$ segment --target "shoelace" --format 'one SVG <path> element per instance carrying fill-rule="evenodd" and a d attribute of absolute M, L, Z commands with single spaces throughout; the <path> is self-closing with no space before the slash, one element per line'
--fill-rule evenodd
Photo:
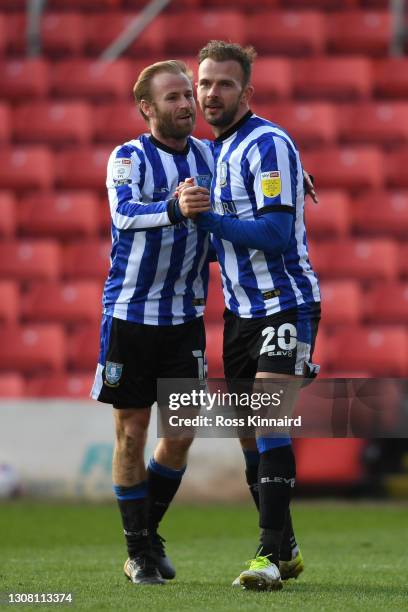
<path fill-rule="evenodd" d="M 165 556 L 165 548 L 164 544 L 166 541 L 164 538 L 157 533 L 155 533 L 152 537 L 152 546 L 154 550 L 158 552 L 161 556 Z"/>
<path fill-rule="evenodd" d="M 269 554 L 270 555 L 262 556 L 258 556 L 253 559 L 246 561 L 246 563 L 250 568 L 251 570 L 255 570 L 262 569 L 266 567 L 270 564 L 268 557 L 272 556 Z"/>

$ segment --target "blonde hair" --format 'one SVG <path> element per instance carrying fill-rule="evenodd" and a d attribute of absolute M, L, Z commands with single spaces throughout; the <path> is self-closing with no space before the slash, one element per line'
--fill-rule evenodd
<path fill-rule="evenodd" d="M 133 88 L 133 92 L 135 100 L 140 112 L 145 120 L 148 121 L 148 118 L 142 110 L 140 106 L 141 101 L 145 100 L 152 103 L 151 88 L 151 82 L 155 75 L 160 73 L 183 74 L 193 83 L 193 76 L 192 72 L 182 60 L 167 60 L 163 61 L 157 62 L 144 68 L 140 74 Z"/>

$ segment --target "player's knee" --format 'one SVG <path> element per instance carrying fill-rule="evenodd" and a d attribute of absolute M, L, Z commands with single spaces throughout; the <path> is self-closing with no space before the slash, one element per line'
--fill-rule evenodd
<path fill-rule="evenodd" d="M 122 453 L 129 456 L 136 456 L 143 453 L 143 451 L 146 441 L 149 419 L 141 412 L 134 412 L 136 413 L 126 415 L 121 413 L 116 417 L 116 443 L 119 450 Z"/>
<path fill-rule="evenodd" d="M 184 458 L 190 447 L 192 443 L 194 438 L 190 438 L 176 439 L 163 439 L 162 443 L 164 452 L 170 456 L 174 458 Z"/>

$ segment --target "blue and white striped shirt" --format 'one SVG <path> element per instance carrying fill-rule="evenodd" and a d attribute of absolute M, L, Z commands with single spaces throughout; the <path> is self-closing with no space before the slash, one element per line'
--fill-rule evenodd
<path fill-rule="evenodd" d="M 231 242 L 214 237 L 213 243 L 221 269 L 226 307 L 238 316 L 246 318 L 261 317 L 293 308 L 307 313 L 315 303 L 320 302 L 320 294 L 318 281 L 309 261 L 304 220 L 304 200 L 303 171 L 300 157 L 295 145 L 287 133 L 278 126 L 249 112 L 233 127 L 214 141 L 213 150 L 215 167 L 211 190 L 211 200 L 214 211 L 223 215 L 231 214 L 242 220 L 254 220 L 258 215 L 268 212 L 293 211 L 294 221 L 290 242 L 285 252 L 277 257 L 262 251 L 235 245 Z"/>
<path fill-rule="evenodd" d="M 202 316 L 207 292 L 208 278 L 208 236 L 189 220 L 172 226 L 167 207 L 179 182 L 189 177 L 196 177 L 198 182 L 209 187 L 211 179 L 213 164 L 211 153 L 207 145 L 190 136 L 185 151 L 177 152 L 164 146 L 146 133 L 114 149 L 109 159 L 107 173 L 107 185 L 112 222 L 112 239 L 111 266 L 104 290 L 103 299 L 104 313 L 120 319 L 152 325 L 177 325 Z"/>

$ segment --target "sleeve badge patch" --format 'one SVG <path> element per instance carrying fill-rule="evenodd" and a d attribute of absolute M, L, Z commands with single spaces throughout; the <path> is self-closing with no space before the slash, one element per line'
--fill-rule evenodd
<path fill-rule="evenodd" d="M 281 175 L 280 171 L 271 171 L 267 172 L 261 172 L 261 182 L 262 192 L 264 196 L 271 198 L 277 197 L 281 193 L 282 189 L 281 179 Z"/>
<path fill-rule="evenodd" d="M 132 164 L 130 159 L 124 158 L 119 158 L 114 160 L 113 165 L 113 180 L 118 181 L 123 181 L 129 179 L 131 174 L 131 170 Z"/>

